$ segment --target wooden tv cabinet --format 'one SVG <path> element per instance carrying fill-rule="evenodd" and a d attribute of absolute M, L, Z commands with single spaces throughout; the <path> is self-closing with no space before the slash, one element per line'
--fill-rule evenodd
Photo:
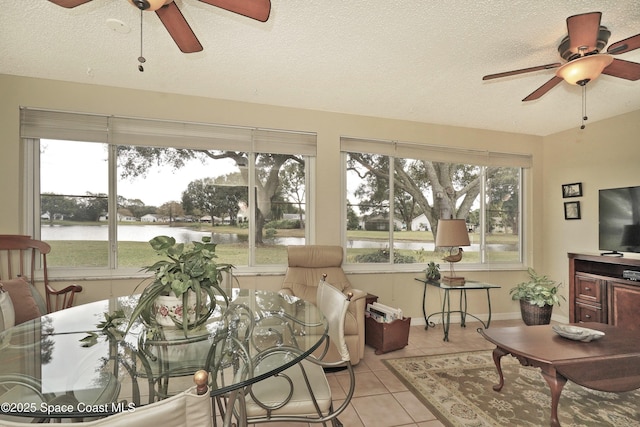
<path fill-rule="evenodd" d="M 577 323 L 596 322 L 619 326 L 629 329 L 640 330 L 640 281 L 634 281 L 623 278 L 623 270 L 629 270 L 640 271 L 640 259 L 589 254 L 568 253 L 569 261 L 569 310 L 570 322 Z"/>

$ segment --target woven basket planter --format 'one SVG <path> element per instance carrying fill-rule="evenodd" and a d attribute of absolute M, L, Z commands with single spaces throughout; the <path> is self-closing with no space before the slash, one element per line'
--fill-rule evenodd
<path fill-rule="evenodd" d="M 520 300 L 520 304 L 522 319 L 526 325 L 545 325 L 550 323 L 552 313 L 553 305 L 546 305 L 542 307 L 532 304 L 524 300 Z"/>

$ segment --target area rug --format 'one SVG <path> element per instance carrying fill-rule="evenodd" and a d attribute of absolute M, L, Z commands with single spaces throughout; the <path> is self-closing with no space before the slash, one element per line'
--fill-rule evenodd
<path fill-rule="evenodd" d="M 450 354 L 391 359 L 383 361 L 389 368 L 429 409 L 445 426 L 481 427 L 486 426 L 548 426 L 550 421 L 550 406 L 551 400 L 549 388 L 539 369 L 521 366 L 515 358 L 508 356 L 502 357 L 502 367 L 506 383 L 500 393 L 492 389 L 499 379 L 491 351 L 480 351 Z M 623 393 L 609 393 L 590 390 L 568 381 L 562 392 L 558 409 L 560 423 L 564 427 L 640 426 L 640 390 Z"/>

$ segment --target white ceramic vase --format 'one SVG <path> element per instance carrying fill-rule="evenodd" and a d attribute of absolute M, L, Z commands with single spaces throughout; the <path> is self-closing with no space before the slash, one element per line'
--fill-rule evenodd
<path fill-rule="evenodd" d="M 167 296 L 158 296 L 154 303 L 156 315 L 156 322 L 163 327 L 177 327 L 173 319 L 175 318 L 181 322 L 184 308 L 183 305 L 183 299 L 172 294 Z M 188 317 L 187 316 L 188 322 L 194 322 L 196 319 L 196 296 L 194 292 L 190 290 L 188 293 L 188 305 L 187 309 Z M 207 300 L 205 296 L 203 296 L 201 301 L 206 302 Z"/>

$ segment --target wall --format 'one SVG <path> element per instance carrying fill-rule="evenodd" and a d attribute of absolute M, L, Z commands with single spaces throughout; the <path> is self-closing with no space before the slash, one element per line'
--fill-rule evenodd
<path fill-rule="evenodd" d="M 589 124 L 584 130 L 580 130 L 577 123 L 575 129 L 544 137 L 543 176 L 543 215 L 544 219 L 542 240 L 544 250 L 543 273 L 568 285 L 568 252 L 589 253 L 598 253 L 598 189 L 640 185 L 638 166 L 640 162 L 640 110 L 631 113 Z M 581 220 L 564 220 L 564 203 L 568 200 L 581 202 Z M 561 184 L 582 182 L 583 196 L 578 198 L 562 199 Z M 568 304 L 564 304 L 558 311 L 568 317 Z M 640 257 L 636 254 L 624 254 L 628 257 Z M 568 290 L 565 285 L 564 294 L 568 296 Z"/>
<path fill-rule="evenodd" d="M 83 84 L 0 75 L 0 136 L 2 143 L 2 155 L 0 159 L 0 201 L 0 233 L 20 233 L 25 216 L 22 210 L 20 185 L 9 185 L 5 183 L 20 183 L 22 178 L 19 132 L 19 106 L 26 106 L 71 111 L 178 120 L 316 132 L 318 136 L 317 173 L 316 206 L 322 208 L 322 213 L 316 215 L 315 244 L 341 244 L 341 230 L 336 224 L 341 215 L 341 194 L 333 190 L 341 187 L 340 136 L 386 139 L 519 153 L 534 154 L 534 165 L 527 176 L 528 198 L 524 201 L 529 216 L 524 228 L 529 238 L 526 243 L 527 256 L 537 265 L 542 260 L 543 242 L 541 233 L 532 231 L 541 229 L 543 222 L 542 149 L 543 141 L 541 137 L 482 130 L 278 107 Z M 397 274 L 350 274 L 354 286 L 378 295 L 381 302 L 402 307 L 406 315 L 419 319 L 421 314 L 422 285 L 413 280 L 416 272 Z M 522 271 L 502 272 L 465 272 L 465 276 L 472 279 L 489 281 L 501 285 L 502 289 L 493 293 L 492 301 L 495 316 L 516 316 L 517 305 L 509 299 L 508 288 L 525 277 Z M 105 279 L 82 283 L 86 290 L 79 298 L 80 303 L 130 292 L 140 280 Z M 282 281 L 279 276 L 243 276 L 241 282 L 242 287 L 277 289 Z M 472 294 L 471 309 L 481 313 L 487 312 L 485 296 Z M 435 292 L 428 308 L 433 312 L 440 306 Z M 69 167 L 81 159 L 69 158 Z"/>

